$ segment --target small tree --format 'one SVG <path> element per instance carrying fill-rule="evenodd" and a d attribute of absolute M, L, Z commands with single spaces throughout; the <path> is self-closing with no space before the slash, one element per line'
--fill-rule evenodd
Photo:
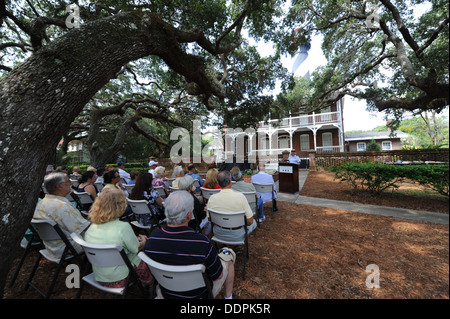
<path fill-rule="evenodd" d="M 370 143 L 367 146 L 367 151 L 380 151 L 381 149 L 380 143 L 379 145 L 373 138 Z"/>

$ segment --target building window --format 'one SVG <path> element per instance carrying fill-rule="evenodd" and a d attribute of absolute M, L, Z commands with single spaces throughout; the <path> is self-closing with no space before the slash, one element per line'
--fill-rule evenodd
<path fill-rule="evenodd" d="M 310 150 L 309 135 L 310 134 L 302 134 L 300 137 L 300 145 L 301 151 L 306 151 Z"/>
<path fill-rule="evenodd" d="M 359 152 L 366 151 L 366 143 L 362 142 L 358 142 L 360 143 L 357 143 L 357 151 Z"/>
<path fill-rule="evenodd" d="M 322 134 L 322 146 L 325 147 L 333 146 L 332 139 L 332 133 L 328 132 Z"/>
<path fill-rule="evenodd" d="M 382 150 L 392 150 L 392 142 L 390 141 L 383 141 L 382 144 Z"/>
<path fill-rule="evenodd" d="M 289 149 L 290 147 L 290 141 L 289 136 L 285 135 L 278 137 L 278 148 L 281 149 Z"/>

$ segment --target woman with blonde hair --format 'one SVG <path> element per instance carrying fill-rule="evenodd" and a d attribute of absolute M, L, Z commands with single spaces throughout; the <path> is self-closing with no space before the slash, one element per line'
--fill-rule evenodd
<path fill-rule="evenodd" d="M 216 168 L 212 168 L 207 171 L 207 172 L 205 181 L 203 185 L 204 188 L 213 189 L 219 189 L 221 188 L 217 180 L 218 171 Z"/>
<path fill-rule="evenodd" d="M 132 228 L 128 222 L 123 222 L 119 220 L 127 208 L 126 196 L 123 191 L 116 189 L 104 189 L 96 199 L 91 208 L 89 217 L 92 223 L 85 235 L 85 240 L 90 243 L 99 244 L 117 244 L 123 247 L 131 263 L 134 267 L 144 287 L 152 284 L 153 278 L 146 264 L 137 256 L 140 250 L 142 250 L 148 237 L 141 235 L 136 237 Z M 129 273 L 129 271 L 126 265 L 112 267 L 101 267 L 93 266 L 93 270 L 96 281 L 104 286 L 112 288 L 121 288 L 125 286 Z"/>

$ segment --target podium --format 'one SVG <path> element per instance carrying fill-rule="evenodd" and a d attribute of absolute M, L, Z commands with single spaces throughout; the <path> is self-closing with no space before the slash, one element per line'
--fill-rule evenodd
<path fill-rule="evenodd" d="M 278 168 L 279 176 L 279 192 L 291 193 L 295 193 L 299 192 L 299 185 L 298 168 L 298 164 L 288 163 L 279 163 L 279 170 Z"/>

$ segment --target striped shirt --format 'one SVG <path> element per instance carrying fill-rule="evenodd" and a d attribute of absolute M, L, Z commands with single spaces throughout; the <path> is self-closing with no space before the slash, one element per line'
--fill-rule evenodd
<path fill-rule="evenodd" d="M 183 265 L 204 264 L 206 268 L 206 272 L 210 280 L 214 281 L 220 278 L 223 270 L 221 262 L 217 252 L 207 237 L 202 234 L 195 232 L 192 228 L 184 226 L 178 227 L 170 227 L 166 225 L 162 229 L 158 229 L 152 232 L 144 248 L 144 252 L 151 258 L 160 263 L 170 265 Z M 168 299 L 181 298 L 207 298 L 207 291 L 206 287 L 184 292 L 172 292 L 160 286 L 164 298 Z"/>

